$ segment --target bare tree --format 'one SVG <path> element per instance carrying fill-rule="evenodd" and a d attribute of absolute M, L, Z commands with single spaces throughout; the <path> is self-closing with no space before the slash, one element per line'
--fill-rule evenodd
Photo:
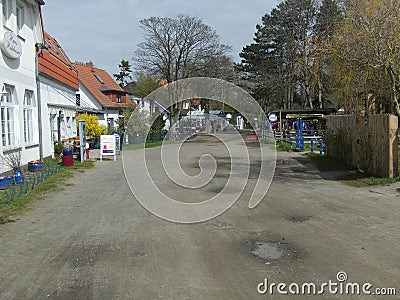
<path fill-rule="evenodd" d="M 140 27 L 143 31 L 144 41 L 139 44 L 133 59 L 138 69 L 150 76 L 154 76 L 167 81 L 169 87 L 175 89 L 179 88 L 171 84 L 178 80 L 197 76 L 224 77 L 228 76 L 233 73 L 233 64 L 231 59 L 228 54 L 230 47 L 220 43 L 219 37 L 215 31 L 208 25 L 198 18 L 185 15 L 179 15 L 175 18 L 163 17 L 153 17 L 140 20 Z M 174 104 L 170 108 L 174 123 L 179 117 L 181 108 L 181 104 Z"/>

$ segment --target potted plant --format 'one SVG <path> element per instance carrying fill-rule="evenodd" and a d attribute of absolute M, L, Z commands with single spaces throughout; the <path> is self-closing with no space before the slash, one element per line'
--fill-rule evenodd
<path fill-rule="evenodd" d="M 58 142 L 54 144 L 54 150 L 55 154 L 59 156 L 62 153 L 63 149 L 63 144 L 60 142 Z"/>
<path fill-rule="evenodd" d="M 24 175 L 21 169 L 21 159 L 22 157 L 21 152 L 21 148 L 16 149 L 18 150 L 8 152 L 7 154 L 1 154 L 2 161 L 4 165 L 5 165 L 12 169 L 14 173 L 14 181 L 17 185 L 18 184 L 24 183 Z"/>
<path fill-rule="evenodd" d="M 29 162 L 28 163 L 28 170 L 32 172 L 36 172 L 37 171 L 42 170 L 44 165 L 42 160 L 33 160 Z"/>
<path fill-rule="evenodd" d="M 73 141 L 68 141 L 63 143 L 63 151 L 62 162 L 63 166 L 69 167 L 74 165 L 73 154 L 74 145 L 74 141 L 72 140 Z"/>
<path fill-rule="evenodd" d="M 66 156 L 73 155 L 74 144 L 73 141 L 68 141 L 63 143 L 63 155 Z"/>

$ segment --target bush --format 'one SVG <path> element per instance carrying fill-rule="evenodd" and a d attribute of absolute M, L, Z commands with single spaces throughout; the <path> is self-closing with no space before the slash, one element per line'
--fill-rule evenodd
<path fill-rule="evenodd" d="M 63 149 L 63 144 L 60 142 L 56 143 L 54 146 L 54 150 L 55 154 L 60 155 L 62 153 Z"/>
<path fill-rule="evenodd" d="M 107 131 L 106 126 L 103 126 L 99 124 L 98 118 L 96 115 L 84 113 L 78 115 L 77 120 L 85 120 L 86 122 L 86 135 L 89 136 L 99 136 L 106 133 Z"/>

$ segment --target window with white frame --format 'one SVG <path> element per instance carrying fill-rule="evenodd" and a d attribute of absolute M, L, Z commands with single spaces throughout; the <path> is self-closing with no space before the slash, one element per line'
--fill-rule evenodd
<path fill-rule="evenodd" d="M 14 88 L 13 86 L 5 85 L 5 93 L 1 97 L 1 107 L 0 111 L 1 125 L 2 143 L 3 147 L 8 147 L 15 146 L 16 142 L 15 135 L 15 102 L 13 98 Z"/>
<path fill-rule="evenodd" d="M 61 113 L 60 116 L 60 125 L 61 139 L 63 139 L 67 138 L 66 134 L 67 128 L 65 120 L 65 117 L 63 113 Z"/>
<path fill-rule="evenodd" d="M 9 19 L 11 14 L 12 6 L 12 1 L 10 0 L 2 0 L 2 9 L 3 25 L 7 25 Z"/>
<path fill-rule="evenodd" d="M 51 142 L 53 143 L 57 141 L 58 141 L 58 137 L 57 120 L 57 115 L 55 114 L 51 114 L 50 116 L 50 120 L 51 138 Z"/>
<path fill-rule="evenodd" d="M 71 122 L 71 118 L 72 117 L 68 116 L 66 118 L 66 125 L 67 129 L 66 131 L 66 135 L 68 138 L 72 137 L 72 131 Z"/>
<path fill-rule="evenodd" d="M 16 7 L 16 13 L 17 27 L 18 31 L 21 31 L 23 26 L 25 23 L 25 13 L 24 8 L 21 2 L 18 1 Z"/>
<path fill-rule="evenodd" d="M 75 136 L 77 135 L 77 130 L 76 121 L 76 117 L 72 117 L 72 135 Z"/>
<path fill-rule="evenodd" d="M 24 137 L 25 143 L 33 143 L 34 141 L 34 126 L 33 117 L 34 107 L 33 92 L 28 90 L 25 91 L 24 100 Z"/>
<path fill-rule="evenodd" d="M 3 24 L 5 24 L 5 22 L 7 19 L 7 0 L 2 0 L 2 12 Z"/>

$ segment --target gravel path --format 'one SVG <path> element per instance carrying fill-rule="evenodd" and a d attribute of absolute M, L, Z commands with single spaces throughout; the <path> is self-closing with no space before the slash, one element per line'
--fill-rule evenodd
<path fill-rule="evenodd" d="M 125 180 L 120 156 L 116 162 L 109 160 L 96 163 L 95 167 L 70 179 L 63 192 L 50 192 L 45 199 L 34 202 L 33 210 L 18 218 L 16 222 L 0 226 L 0 299 L 266 299 L 284 299 L 275 292 L 273 296 L 257 294 L 257 285 L 267 277 L 269 282 L 324 282 L 335 280 L 338 271 L 346 271 L 350 282 L 370 282 L 376 287 L 396 287 L 399 295 L 400 262 L 400 194 L 395 185 L 382 188 L 352 188 L 337 182 L 323 179 L 327 174 L 321 174 L 300 154 L 279 153 L 276 175 L 266 199 L 255 209 L 249 211 L 246 199 L 252 189 L 247 188 L 238 202 L 224 214 L 210 221 L 192 225 L 181 225 L 165 221 L 149 213 L 133 197 Z M 344 296 L 326 295 L 325 299 L 343 299 Z M 148 153 L 156 158 L 158 150 L 153 148 Z M 365 295 L 345 298 L 365 299 Z"/>

